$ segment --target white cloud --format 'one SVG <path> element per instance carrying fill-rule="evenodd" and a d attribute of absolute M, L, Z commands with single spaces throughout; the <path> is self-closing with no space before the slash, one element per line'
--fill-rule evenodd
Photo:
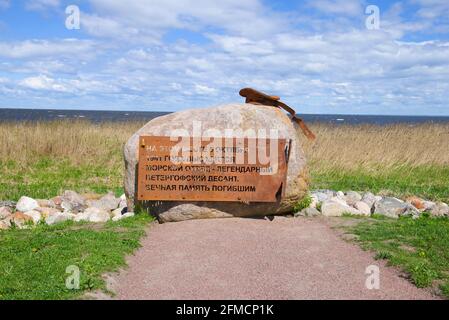
<path fill-rule="evenodd" d="M 332 14 L 340 14 L 354 16 L 358 15 L 363 17 L 364 12 L 361 1 L 357 0 L 313 0 L 308 2 L 309 6 L 314 8 L 325 13 Z"/>
<path fill-rule="evenodd" d="M 25 4 L 25 7 L 29 10 L 39 10 L 37 11 L 45 10 L 49 8 L 55 8 L 59 6 L 60 4 L 60 0 L 27 0 Z"/>
<path fill-rule="evenodd" d="M 0 56 L 19 59 L 26 58 L 44 56 L 65 56 L 74 58 L 81 54 L 91 55 L 95 53 L 94 43 L 89 40 L 65 39 L 63 40 L 52 41 L 44 40 L 27 40 L 19 42 L 0 42 Z"/>
<path fill-rule="evenodd" d="M 0 0 L 0 10 L 9 8 L 10 6 L 10 0 Z"/>

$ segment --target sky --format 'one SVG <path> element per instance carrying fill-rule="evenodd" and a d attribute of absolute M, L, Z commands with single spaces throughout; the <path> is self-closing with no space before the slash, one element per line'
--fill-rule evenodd
<path fill-rule="evenodd" d="M 306 0 L 302 1 L 232 0 L 0 0 L 0 108 L 167 111 L 174 111 L 244 101 L 238 94 L 240 88 L 251 87 L 280 97 L 300 113 L 329 114 L 449 115 L 449 0 L 366 1 L 362 0 Z M 79 21 L 76 13 L 79 8 Z"/>

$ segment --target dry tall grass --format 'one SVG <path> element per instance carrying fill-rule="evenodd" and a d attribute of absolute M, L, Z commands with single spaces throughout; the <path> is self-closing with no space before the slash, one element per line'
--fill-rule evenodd
<path fill-rule="evenodd" d="M 432 165 L 445 166 L 449 165 L 449 124 L 426 124 L 413 126 L 407 125 L 380 126 L 368 125 L 358 126 L 315 124 L 310 127 L 318 137 L 316 141 L 309 142 L 304 139 L 304 147 L 306 155 L 313 170 L 327 170 L 331 168 L 351 169 L 360 168 L 368 170 L 403 165 L 417 166 L 424 165 Z M 122 146 L 126 141 L 143 123 L 138 122 L 94 124 L 86 121 L 59 121 L 55 122 L 23 123 L 0 123 L 0 162 L 11 160 L 25 167 L 42 157 L 60 158 L 67 159 L 76 164 L 101 163 L 105 165 L 122 162 Z"/>
<path fill-rule="evenodd" d="M 359 168 L 369 170 L 387 169 L 400 165 L 406 165 L 412 167 L 426 165 L 449 166 L 449 124 L 394 125 L 386 126 L 364 125 L 359 126 L 318 124 L 311 127 L 318 138 L 315 142 L 304 141 L 304 149 L 313 170 L 319 171 L 339 168 L 343 170 Z"/>

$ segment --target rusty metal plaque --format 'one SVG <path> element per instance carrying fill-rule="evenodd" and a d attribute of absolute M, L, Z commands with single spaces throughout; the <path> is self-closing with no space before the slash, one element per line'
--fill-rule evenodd
<path fill-rule="evenodd" d="M 159 136 L 141 136 L 139 140 L 139 153 L 137 195 L 138 200 L 167 201 L 210 201 L 275 202 L 281 198 L 285 189 L 290 142 L 284 139 L 230 138 L 210 138 L 203 142 L 201 138 L 185 137 L 180 137 L 173 141 L 169 137 Z"/>

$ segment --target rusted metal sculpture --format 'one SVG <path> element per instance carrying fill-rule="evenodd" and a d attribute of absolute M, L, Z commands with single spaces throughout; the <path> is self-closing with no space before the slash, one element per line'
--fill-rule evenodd
<path fill-rule="evenodd" d="M 291 119 L 297 123 L 300 127 L 305 135 L 308 139 L 313 140 L 316 138 L 312 132 L 307 126 L 301 118 L 297 117 L 295 110 L 290 107 L 284 103 L 280 101 L 280 97 L 276 96 L 271 96 L 253 89 L 251 88 L 243 88 L 239 93 L 241 96 L 246 98 L 246 103 L 263 105 L 272 106 L 284 109 L 291 114 Z"/>

